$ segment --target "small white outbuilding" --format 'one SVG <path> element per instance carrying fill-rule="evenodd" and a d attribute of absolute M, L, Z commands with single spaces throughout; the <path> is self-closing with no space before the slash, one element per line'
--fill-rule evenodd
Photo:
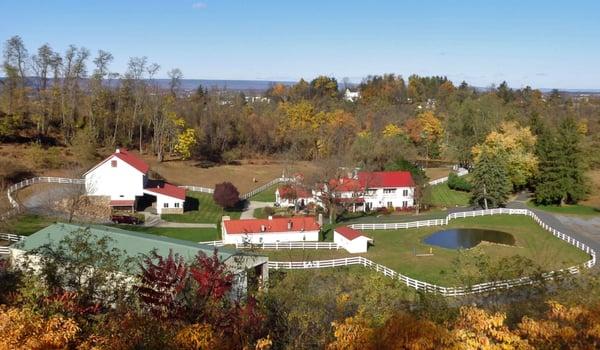
<path fill-rule="evenodd" d="M 366 253 L 368 248 L 368 244 L 374 240 L 364 235 L 361 231 L 350 228 L 351 227 L 342 226 L 334 229 L 334 242 L 338 244 L 341 247 L 345 249 L 350 253 Z"/>

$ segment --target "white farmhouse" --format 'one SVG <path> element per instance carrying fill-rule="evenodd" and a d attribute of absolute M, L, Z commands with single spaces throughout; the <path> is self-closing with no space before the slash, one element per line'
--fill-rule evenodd
<path fill-rule="evenodd" d="M 254 244 L 299 241 L 319 241 L 319 236 L 320 226 L 313 217 L 274 218 L 270 217 L 267 219 L 249 219 L 231 220 L 225 215 L 222 222 L 222 239 L 225 244 L 236 244 L 250 243 Z"/>
<path fill-rule="evenodd" d="M 87 196 L 97 196 L 108 197 L 112 208 L 125 208 L 134 210 L 138 199 L 144 196 L 149 196 L 156 199 L 154 205 L 158 214 L 173 213 L 183 213 L 186 193 L 185 189 L 176 186 L 162 181 L 148 179 L 149 166 L 141 159 L 124 149 L 117 149 L 114 153 L 95 166 L 84 174 L 86 191 Z"/>
<path fill-rule="evenodd" d="M 359 210 L 368 211 L 380 208 L 393 208 L 401 210 L 414 207 L 414 192 L 415 186 L 410 172 L 406 171 L 382 171 L 380 172 L 359 172 L 355 177 L 344 177 L 330 180 L 328 183 L 323 185 L 320 191 L 315 192 L 315 196 L 318 203 L 322 203 L 321 198 L 325 196 L 335 198 L 335 201 L 350 208 L 353 212 Z"/>
<path fill-rule="evenodd" d="M 346 101 L 353 102 L 357 101 L 360 97 L 360 92 L 358 91 L 351 91 L 350 89 L 346 89 L 344 94 L 344 98 Z"/>
<path fill-rule="evenodd" d="M 363 235 L 361 231 L 353 229 L 349 227 L 342 226 L 334 229 L 334 242 L 338 244 L 341 247 L 345 249 L 350 253 L 366 253 L 368 248 L 368 244 L 373 242 L 373 239 Z"/>

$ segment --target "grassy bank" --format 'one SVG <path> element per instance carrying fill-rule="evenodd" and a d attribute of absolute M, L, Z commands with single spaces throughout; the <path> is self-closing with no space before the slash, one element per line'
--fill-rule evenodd
<path fill-rule="evenodd" d="M 445 208 L 460 206 L 465 206 L 469 205 L 470 193 L 466 192 L 453 190 L 448 187 L 447 183 L 442 183 L 431 187 L 432 204 L 437 207 L 447 207 Z"/>

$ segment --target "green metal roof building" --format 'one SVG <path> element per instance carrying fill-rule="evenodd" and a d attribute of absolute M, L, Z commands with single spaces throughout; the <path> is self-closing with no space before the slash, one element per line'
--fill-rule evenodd
<path fill-rule="evenodd" d="M 99 238 L 106 237 L 110 238 L 110 248 L 117 248 L 125 253 L 128 257 L 136 258 L 147 255 L 154 250 L 161 256 L 167 256 L 171 250 L 188 261 L 193 260 L 199 251 L 209 256 L 213 255 L 215 247 L 208 245 L 202 245 L 195 242 L 125 230 L 117 228 L 99 225 L 84 225 L 60 223 L 55 223 L 27 237 L 23 240 L 12 245 L 10 249 L 27 252 L 48 245 L 57 244 L 72 232 L 85 230 Z M 218 258 L 228 266 L 235 274 L 239 274 L 250 268 L 256 269 L 264 283 L 268 278 L 268 257 L 239 251 L 225 247 L 217 247 Z"/>

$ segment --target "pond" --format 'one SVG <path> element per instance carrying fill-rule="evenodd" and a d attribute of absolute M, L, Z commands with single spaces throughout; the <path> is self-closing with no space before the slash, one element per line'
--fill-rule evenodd
<path fill-rule="evenodd" d="M 450 229 L 433 233 L 425 238 L 424 243 L 450 249 L 466 249 L 474 247 L 483 241 L 507 245 L 515 245 L 515 240 L 514 236 L 508 233 L 500 231 L 482 229 L 466 228 L 457 228 L 455 229 Z"/>

